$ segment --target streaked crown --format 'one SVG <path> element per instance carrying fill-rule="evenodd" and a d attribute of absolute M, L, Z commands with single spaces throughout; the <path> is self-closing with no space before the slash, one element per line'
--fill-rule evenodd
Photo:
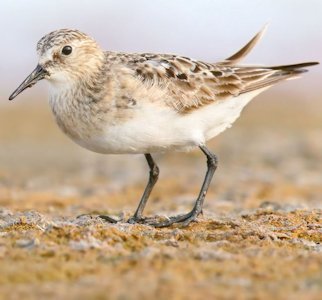
<path fill-rule="evenodd" d="M 80 32 L 79 30 L 65 29 L 59 29 L 61 30 L 56 30 L 51 32 L 44 36 L 38 41 L 37 46 L 37 51 L 40 56 L 44 53 L 49 49 L 55 46 L 58 46 L 64 43 L 67 43 L 78 40 L 85 40 L 89 39 L 93 41 L 93 39 L 89 36 L 84 33 Z"/>

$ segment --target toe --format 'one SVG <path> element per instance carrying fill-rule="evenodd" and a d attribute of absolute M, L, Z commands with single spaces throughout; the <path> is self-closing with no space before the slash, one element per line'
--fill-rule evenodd
<path fill-rule="evenodd" d="M 192 216 L 188 218 L 182 222 L 180 223 L 181 227 L 187 227 L 189 225 L 193 222 L 197 222 L 197 216 L 192 215 Z"/>
<path fill-rule="evenodd" d="M 109 222 L 110 223 L 114 223 L 114 224 L 118 222 L 118 221 L 113 218 L 110 217 L 106 215 L 99 215 L 99 217 L 105 221 Z"/>

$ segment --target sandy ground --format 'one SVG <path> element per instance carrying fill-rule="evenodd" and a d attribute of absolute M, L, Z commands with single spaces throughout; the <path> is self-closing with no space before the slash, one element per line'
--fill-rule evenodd
<path fill-rule="evenodd" d="M 125 221 L 135 210 L 147 179 L 148 170 L 143 156 L 104 156 L 88 152 L 73 144 L 58 131 L 45 104 L 37 101 L 27 105 L 20 99 L 15 104 L 1 107 L 0 115 L 0 299 L 243 299 L 321 299 L 322 293 L 322 222 L 321 218 L 322 178 L 322 104 L 288 100 L 280 99 L 269 102 L 264 97 L 251 104 L 235 126 L 210 143 L 209 147 L 218 154 L 220 164 L 206 199 L 204 213 L 197 222 L 186 228 L 176 227 L 156 229 L 143 225 L 131 225 L 124 222 L 109 225 L 96 216 L 105 212 Z M 173 153 L 155 156 L 162 173 L 145 212 L 149 216 L 163 216 L 186 212 L 192 207 L 206 169 L 205 159 L 198 150 L 187 154 Z"/>

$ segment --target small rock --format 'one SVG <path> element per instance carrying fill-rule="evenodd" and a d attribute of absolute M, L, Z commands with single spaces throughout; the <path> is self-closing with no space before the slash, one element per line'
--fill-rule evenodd
<path fill-rule="evenodd" d="M 38 244 L 39 246 L 39 240 L 37 239 L 20 239 L 15 242 L 15 245 L 20 248 L 24 248 L 31 249 L 37 246 Z"/>
<path fill-rule="evenodd" d="M 88 240 L 71 241 L 69 242 L 69 246 L 74 250 L 80 251 L 84 251 L 90 249 L 97 249 L 102 248 L 102 242 L 97 239 L 93 237 L 89 237 Z"/>

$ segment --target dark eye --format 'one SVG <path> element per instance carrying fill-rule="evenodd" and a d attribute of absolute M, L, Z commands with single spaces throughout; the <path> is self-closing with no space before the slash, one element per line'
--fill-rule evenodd
<path fill-rule="evenodd" d="M 70 46 L 64 46 L 62 50 L 62 54 L 67 55 L 71 54 L 72 52 L 72 47 Z"/>

